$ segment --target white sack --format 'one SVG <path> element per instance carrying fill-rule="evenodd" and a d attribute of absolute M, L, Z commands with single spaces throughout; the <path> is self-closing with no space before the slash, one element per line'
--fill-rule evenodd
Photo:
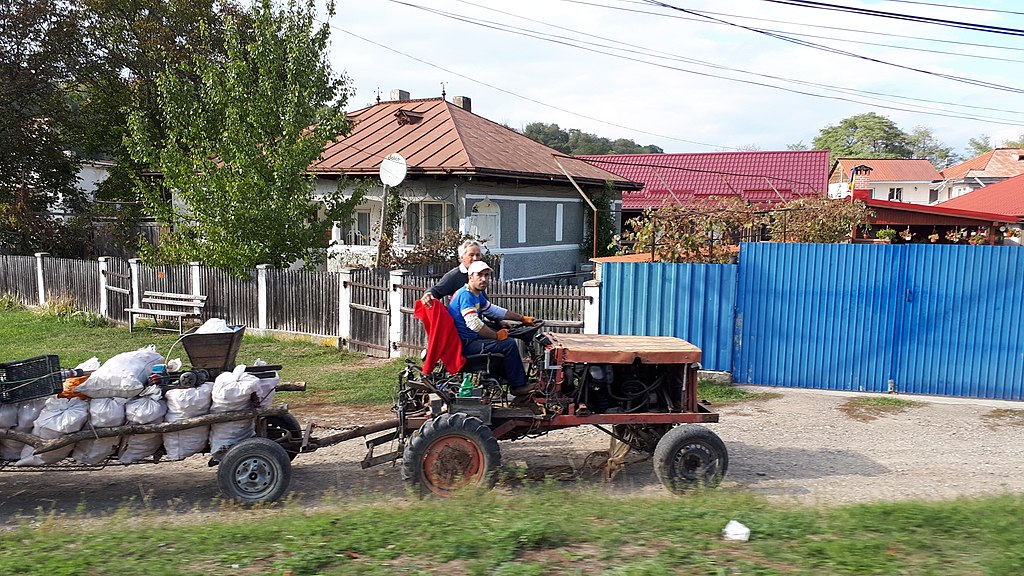
<path fill-rule="evenodd" d="M 116 437 L 96 438 L 80 441 L 74 445 L 74 449 L 71 455 L 74 460 L 82 464 L 93 465 L 100 464 L 116 451 L 121 438 Z"/>
<path fill-rule="evenodd" d="M 91 426 L 96 428 L 120 426 L 125 423 L 125 407 L 128 399 L 124 398 L 94 398 L 89 403 L 89 421 Z"/>
<path fill-rule="evenodd" d="M 76 366 L 76 369 L 82 370 L 88 372 L 93 372 L 99 369 L 101 364 L 97 357 L 94 356 Z"/>
<path fill-rule="evenodd" d="M 36 420 L 46 405 L 48 398 L 38 398 L 25 401 L 18 404 L 18 423 L 15 429 L 20 432 L 32 432 Z"/>
<path fill-rule="evenodd" d="M 113 397 L 119 397 L 130 398 L 138 394 L 143 390 L 146 380 L 156 364 L 162 363 L 163 357 L 156 350 L 152 344 L 132 352 L 121 353 L 111 358 L 98 369 L 83 383 L 75 390 L 92 398 Z"/>
<path fill-rule="evenodd" d="M 168 390 L 164 395 L 168 410 L 165 416 L 165 422 L 173 422 L 186 418 L 201 416 L 208 413 L 211 403 L 213 383 L 208 382 L 196 388 Z M 163 434 L 163 444 L 169 460 L 180 460 L 202 451 L 207 445 L 211 427 L 207 425 Z"/>
<path fill-rule="evenodd" d="M 127 423 L 144 424 L 157 423 L 162 421 L 167 411 L 166 403 L 159 397 L 160 391 L 159 386 L 150 386 L 143 391 L 144 395 L 127 401 L 125 409 Z M 124 464 L 136 462 L 152 455 L 159 449 L 163 442 L 162 433 L 152 434 L 133 434 L 129 436 L 119 456 L 119 460 Z"/>
<path fill-rule="evenodd" d="M 244 371 L 245 365 L 239 365 L 231 372 L 225 372 L 219 375 L 214 382 L 210 413 L 216 413 L 249 409 L 251 405 L 250 399 L 252 394 L 260 392 L 259 378 Z M 255 435 L 255 423 L 253 419 L 211 424 L 210 447 L 212 453 L 216 453 Z"/>
<path fill-rule="evenodd" d="M 125 407 L 128 399 L 122 398 L 97 398 L 89 401 L 90 426 L 97 428 L 120 426 L 125 423 Z M 93 465 L 101 463 L 114 453 L 120 443 L 121 437 L 108 437 L 106 438 L 94 438 L 77 442 L 72 453 L 72 458 L 79 463 Z"/>
<path fill-rule="evenodd" d="M 88 402 L 78 398 L 68 399 L 54 397 L 46 400 L 45 405 L 35 422 L 32 431 L 33 435 L 43 439 L 54 439 L 64 435 L 80 431 L 89 419 Z M 73 449 L 73 445 L 40 454 L 32 454 L 35 450 L 31 445 L 25 445 L 22 451 L 22 458 L 16 462 L 14 466 L 35 466 L 57 462 L 70 454 Z"/>
<path fill-rule="evenodd" d="M 227 325 L 226 321 L 220 318 L 210 318 L 195 330 L 195 334 L 222 333 L 227 333 L 235 331 Z"/>
<path fill-rule="evenodd" d="M 18 420 L 18 404 L 4 404 L 0 406 L 0 429 L 13 429 L 17 426 Z M 7 439 L 0 440 L 0 460 L 18 460 L 24 445 L 22 443 Z"/>
<path fill-rule="evenodd" d="M 272 407 L 273 399 L 276 392 L 276 387 L 280 382 L 280 376 L 276 371 L 272 377 L 258 379 L 257 386 L 257 395 L 260 400 L 260 407 L 265 409 Z"/>

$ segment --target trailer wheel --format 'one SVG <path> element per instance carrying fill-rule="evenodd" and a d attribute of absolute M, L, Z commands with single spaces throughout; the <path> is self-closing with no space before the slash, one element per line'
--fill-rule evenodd
<path fill-rule="evenodd" d="M 698 487 L 717 485 L 725 475 L 728 465 L 728 455 L 724 442 L 714 433 L 705 427 L 694 425 L 682 425 L 669 430 L 658 443 L 654 455 L 654 469 L 658 478 L 668 490 L 674 493 L 681 494 Z"/>
<path fill-rule="evenodd" d="M 277 416 L 268 416 L 265 418 L 266 428 L 266 438 L 273 440 L 284 447 L 288 455 L 289 460 L 293 460 L 298 455 L 301 442 L 303 438 L 303 430 L 297 419 L 289 413 L 285 413 Z M 283 443 L 281 441 L 287 438 L 290 438 Z"/>
<path fill-rule="evenodd" d="M 491 487 L 495 481 L 494 473 L 501 463 L 500 448 L 490 429 L 480 419 L 461 413 L 441 415 L 426 422 L 409 442 L 403 454 L 402 475 L 404 479 L 424 493 L 445 497 L 451 496 L 456 490 L 472 485 Z"/>
<path fill-rule="evenodd" d="M 242 441 L 230 448 L 220 462 L 217 474 L 218 484 L 223 495 L 236 502 L 245 505 L 274 502 L 286 494 L 291 478 L 291 464 L 286 450 L 278 443 L 267 438 L 253 437 Z"/>

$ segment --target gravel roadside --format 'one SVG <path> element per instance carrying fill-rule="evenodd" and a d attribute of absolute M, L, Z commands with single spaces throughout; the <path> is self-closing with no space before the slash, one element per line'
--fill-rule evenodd
<path fill-rule="evenodd" d="M 724 441 L 729 451 L 729 469 L 723 488 L 754 491 L 774 501 L 816 505 L 914 499 L 944 499 L 1024 491 L 1024 403 L 900 396 L 918 403 L 902 412 L 856 417 L 845 405 L 852 397 L 872 395 L 823 391 L 744 387 L 751 391 L 773 393 L 773 398 L 720 407 L 721 422 L 709 425 Z M 119 508 L 213 514 L 221 508 L 215 468 L 208 468 L 204 456 L 195 456 L 184 461 L 123 467 L 117 466 L 89 472 L 22 472 L 0 471 L 0 526 L 12 526 L 21 519 L 49 512 L 63 513 L 106 514 Z M 549 477 L 598 486 L 615 494 L 663 497 L 667 494 L 654 476 L 650 460 L 631 454 L 626 468 L 607 485 L 593 463 L 600 460 L 595 453 L 607 449 L 608 437 L 593 428 L 559 430 L 542 437 L 502 443 L 503 462 L 522 471 L 527 478 Z M 295 461 L 290 497 L 308 507 L 336 499 L 372 496 L 407 497 L 398 469 L 385 465 L 363 471 L 359 465 L 366 448 L 356 440 L 301 455 Z M 334 406 L 295 410 L 298 420 L 328 426 L 375 422 L 390 415 L 379 409 L 340 409 Z M 499 485 L 498 490 L 515 491 L 516 486 Z"/>

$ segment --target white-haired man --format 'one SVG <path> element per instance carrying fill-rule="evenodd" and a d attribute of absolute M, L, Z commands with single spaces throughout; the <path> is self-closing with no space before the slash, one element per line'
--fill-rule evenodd
<path fill-rule="evenodd" d="M 420 300 L 428 308 L 432 306 L 433 300 L 451 296 L 460 288 L 466 285 L 468 268 L 474 262 L 482 260 L 482 253 L 481 244 L 475 240 L 466 240 L 458 247 L 459 265 L 445 274 L 437 284 L 424 293 Z"/>

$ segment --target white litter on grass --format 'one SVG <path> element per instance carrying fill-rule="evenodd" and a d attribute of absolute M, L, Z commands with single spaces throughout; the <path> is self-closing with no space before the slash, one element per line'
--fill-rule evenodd
<path fill-rule="evenodd" d="M 723 530 L 723 538 L 727 540 L 748 541 L 750 534 L 750 529 L 738 521 L 730 520 Z"/>

